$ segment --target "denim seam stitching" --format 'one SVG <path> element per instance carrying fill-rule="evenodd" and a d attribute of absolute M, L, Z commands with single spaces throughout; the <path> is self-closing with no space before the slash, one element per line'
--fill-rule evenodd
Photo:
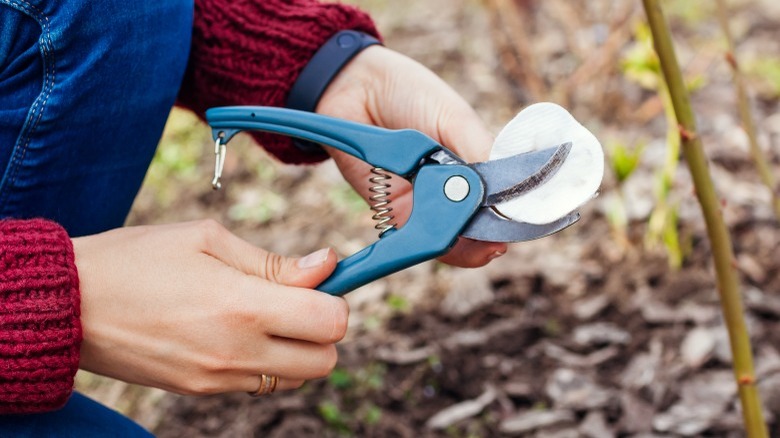
<path fill-rule="evenodd" d="M 23 126 L 9 162 L 7 172 L 0 183 L 0 206 L 4 205 L 11 190 L 5 190 L 7 185 L 11 188 L 16 181 L 19 166 L 24 159 L 33 133 L 35 132 L 42 117 L 44 109 L 53 90 L 56 73 L 54 51 L 54 46 L 51 36 L 49 18 L 37 7 L 24 0 L 15 1 L 11 0 L 0 0 L 1 2 L 26 14 L 37 21 L 42 30 L 41 49 L 45 66 L 42 91 L 33 103 L 30 109 L 29 115 Z"/>

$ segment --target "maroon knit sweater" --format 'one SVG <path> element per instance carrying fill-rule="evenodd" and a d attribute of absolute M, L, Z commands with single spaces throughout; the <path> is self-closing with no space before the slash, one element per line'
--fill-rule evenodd
<path fill-rule="evenodd" d="M 0 365 L 0 414 L 41 412 L 62 407 L 72 392 L 74 377 L 78 367 L 81 337 L 79 284 L 72 244 L 65 230 L 56 223 L 40 219 L 24 220 L 0 220 Z M 206 109 L 213 106 L 246 104 L 281 106 L 300 71 L 319 47 L 336 32 L 346 29 L 360 30 L 378 36 L 368 15 L 352 7 L 331 3 L 322 4 L 315 0 L 196 0 L 194 26 L 190 59 L 178 102 L 202 116 Z M 270 152 L 283 161 L 295 163 L 314 162 L 325 157 L 301 153 L 284 136 L 256 135 L 259 142 Z"/>

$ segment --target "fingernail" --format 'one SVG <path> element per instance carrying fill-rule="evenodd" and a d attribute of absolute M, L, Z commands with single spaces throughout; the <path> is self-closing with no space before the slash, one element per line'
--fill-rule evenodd
<path fill-rule="evenodd" d="M 504 255 L 505 253 L 506 252 L 496 251 L 490 255 L 488 256 L 488 260 L 491 261 Z"/>
<path fill-rule="evenodd" d="M 328 257 L 329 252 L 329 248 L 324 248 L 298 259 L 297 264 L 299 268 L 304 269 L 309 269 L 321 266 L 324 264 Z"/>

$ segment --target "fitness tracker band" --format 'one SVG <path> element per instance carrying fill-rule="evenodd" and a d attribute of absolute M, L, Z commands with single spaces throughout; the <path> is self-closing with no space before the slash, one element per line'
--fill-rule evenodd
<path fill-rule="evenodd" d="M 314 55 L 302 70 L 290 91 L 285 106 L 291 109 L 314 112 L 319 101 L 328 85 L 348 62 L 364 49 L 372 45 L 382 43 L 372 36 L 365 33 L 353 30 L 343 30 L 331 37 Z M 321 147 L 314 143 L 301 140 L 293 140 L 299 149 L 309 152 L 321 152 Z"/>

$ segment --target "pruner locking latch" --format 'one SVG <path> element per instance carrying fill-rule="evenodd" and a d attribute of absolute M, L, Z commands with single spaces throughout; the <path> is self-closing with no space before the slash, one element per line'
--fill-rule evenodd
<path fill-rule="evenodd" d="M 214 153 L 215 155 L 215 162 L 214 175 L 211 183 L 214 190 L 219 190 L 222 186 L 220 181 L 223 171 L 226 152 L 226 145 L 223 141 L 224 136 L 221 132 L 217 137 L 215 141 Z"/>

